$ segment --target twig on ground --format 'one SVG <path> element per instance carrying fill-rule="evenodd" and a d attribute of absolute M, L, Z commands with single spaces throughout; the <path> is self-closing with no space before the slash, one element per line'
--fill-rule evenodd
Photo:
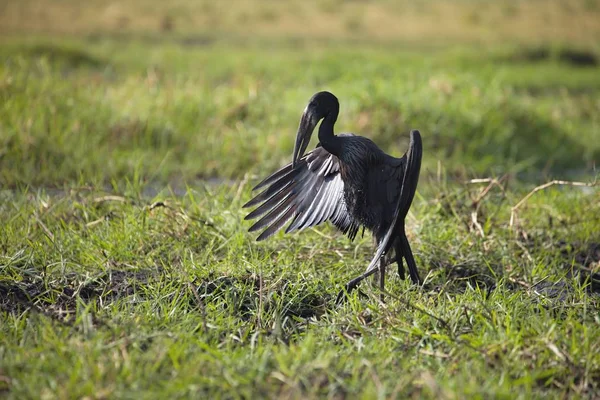
<path fill-rule="evenodd" d="M 481 237 L 485 237 L 485 235 L 484 231 L 482 227 L 479 223 L 477 219 L 477 211 L 475 210 L 471 212 L 471 221 L 474 227 L 478 229 L 477 230 Z"/>
<path fill-rule="evenodd" d="M 159 207 L 164 207 L 169 209 L 173 209 L 171 207 L 164 202 L 162 201 L 157 201 L 148 206 L 148 209 L 149 211 Z"/>
<path fill-rule="evenodd" d="M 476 198 L 472 202 L 472 206 L 473 210 L 471 213 L 471 220 L 472 226 L 474 226 L 481 237 L 485 237 L 485 233 L 481 225 L 478 221 L 478 212 L 483 200 L 488 194 L 494 186 L 499 187 L 503 195 L 506 195 L 505 189 L 502 184 L 508 177 L 507 173 L 499 179 L 493 178 L 472 179 L 466 183 L 488 183 L 488 185 L 480 191 Z"/>
<path fill-rule="evenodd" d="M 122 202 L 126 202 L 127 200 L 125 197 L 113 195 L 105 195 L 107 196 L 98 197 L 93 199 L 94 204 L 95 203 L 99 203 L 111 201 Z"/>
<path fill-rule="evenodd" d="M 529 262 L 533 263 L 534 262 L 533 258 L 530 253 L 524 245 L 519 241 L 515 241 L 516 244 L 524 253 Z"/>
<path fill-rule="evenodd" d="M 489 192 L 495 185 L 501 190 L 504 195 L 506 190 L 502 184 L 507 179 L 509 175 L 505 173 L 500 179 L 492 178 L 472 179 L 466 183 L 489 183 L 484 189 L 483 188 L 477 197 L 473 202 L 473 205 L 477 207 L 481 201 Z"/>
<path fill-rule="evenodd" d="M 536 187 L 520 200 L 516 205 L 511 208 L 511 213 L 509 225 L 512 228 L 515 224 L 517 215 L 517 211 L 522 205 L 526 203 L 528 199 L 532 197 L 536 192 L 543 190 L 552 186 L 559 185 L 577 186 L 584 187 L 592 187 L 597 186 L 598 182 L 595 180 L 591 183 L 572 181 L 556 180 L 551 181 Z"/>

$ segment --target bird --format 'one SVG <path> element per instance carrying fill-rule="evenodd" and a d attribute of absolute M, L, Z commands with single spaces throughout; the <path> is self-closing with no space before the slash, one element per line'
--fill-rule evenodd
<path fill-rule="evenodd" d="M 273 173 L 256 185 L 252 191 L 264 189 L 246 203 L 243 208 L 258 206 L 246 216 L 246 221 L 262 217 L 249 228 L 249 232 L 262 231 L 256 240 L 265 240 L 281 229 L 290 220 L 286 233 L 315 226 L 328 221 L 353 240 L 361 227 L 372 231 L 377 248 L 374 255 L 365 272 L 347 283 L 337 296 L 336 304 L 368 277 L 379 271 L 379 288 L 382 302 L 385 283 L 385 267 L 396 261 L 400 278 L 405 280 L 405 271 L 402 259 L 406 260 L 411 281 L 420 286 L 422 282 L 406 235 L 405 219 L 414 197 L 418 182 L 422 155 L 422 140 L 419 130 L 411 130 L 409 148 L 400 159 L 387 154 L 368 138 L 348 133 L 335 134 L 333 129 L 339 114 L 339 99 L 329 91 L 321 91 L 312 96 L 302 114 L 295 141 L 292 162 Z M 320 121 L 318 136 L 319 142 L 315 149 L 305 154 L 313 132 Z M 394 258 L 390 257 L 392 249 L 396 253 Z"/>

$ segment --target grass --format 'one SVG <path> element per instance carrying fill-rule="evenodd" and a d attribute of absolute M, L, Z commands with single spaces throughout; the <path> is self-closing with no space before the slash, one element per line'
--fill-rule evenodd
<path fill-rule="evenodd" d="M 275 52 L 261 47 L 245 49 L 223 46 L 190 49 L 168 44 L 150 46 L 139 43 L 118 44 L 110 40 L 102 43 L 44 44 L 7 44 L 2 52 L 5 61 L 0 69 L 2 104 L 0 108 L 3 156 L 0 160 L 2 179 L 10 187 L 22 185 L 60 185 L 75 181 L 98 184 L 139 173 L 143 179 L 162 183 L 218 176 L 228 178 L 241 177 L 246 171 L 274 169 L 288 159 L 298 118 L 308 98 L 319 89 L 330 89 L 342 99 L 339 130 L 365 133 L 391 153 L 402 154 L 407 144 L 407 131 L 417 127 L 425 133 L 426 165 L 433 168 L 439 158 L 453 171 L 467 170 L 478 174 L 569 169 L 590 170 L 600 157 L 600 144 L 594 139 L 598 132 L 600 107 L 595 99 L 600 82 L 597 68 L 568 65 L 552 58 L 544 62 L 509 61 L 505 50 L 479 56 L 473 51 L 434 51 L 425 58 L 413 50 L 395 53 L 363 47 L 353 50 L 332 50 L 327 46 L 312 52 L 283 49 Z"/>
<path fill-rule="evenodd" d="M 335 307 L 333 301 L 342 284 L 362 269 L 370 253 L 370 240 L 363 238 L 352 244 L 329 229 L 278 238 L 258 246 L 244 228 L 240 206 L 249 189 L 244 183 L 227 188 L 190 189 L 183 198 L 164 191 L 149 199 L 140 195 L 139 188 L 129 187 L 121 196 L 82 188 L 57 197 L 40 192 L 3 194 L 2 248 L 4 255 L 0 276 L 3 314 L 1 354 L 4 393 L 15 398 L 47 396 L 67 397 L 200 396 L 228 393 L 232 396 L 379 396 L 505 396 L 515 392 L 521 398 L 597 394 L 600 371 L 598 297 L 590 287 L 589 272 L 598 268 L 598 194 L 553 189 L 535 194 L 520 213 L 518 229 L 508 227 L 509 209 L 525 192 L 492 190 L 482 201 L 478 212 L 486 236 L 470 225 L 470 205 L 483 186 L 442 183 L 441 188 L 427 187 L 416 201 L 410 219 L 412 241 L 421 271 L 427 278 L 423 290 L 412 287 L 407 282 L 389 279 L 387 304 L 377 303 L 377 290 L 362 285 L 369 298 L 353 297 L 345 306 Z"/>
<path fill-rule="evenodd" d="M 514 208 L 534 187 L 554 178 L 596 183 L 600 124 L 597 6 L 595 1 L 551 1 L 539 12 L 535 1 L 483 5 L 469 1 L 445 2 L 427 1 L 401 5 L 389 1 L 351 2 L 242 2 L 225 10 L 211 2 L 144 3 L 133 0 L 110 5 L 94 1 L 84 6 L 68 0 L 47 8 L 40 0 L 28 0 L 0 6 L 0 319 L 0 395 L 9 398 L 300 397 L 551 398 L 600 396 L 600 193 L 596 186 L 555 186 L 539 191 Z M 289 160 L 299 116 L 311 94 L 326 88 L 342 100 L 338 129 L 368 135 L 390 154 L 403 154 L 410 129 L 419 128 L 424 138 L 424 160 L 419 189 L 407 221 L 409 238 L 425 285 L 418 289 L 389 272 L 386 303 L 380 303 L 378 290 L 368 282 L 342 306 L 332 304 L 338 291 L 365 267 L 373 252 L 369 234 L 351 242 L 328 226 L 256 244 L 240 206 L 249 199 L 252 183 Z"/>

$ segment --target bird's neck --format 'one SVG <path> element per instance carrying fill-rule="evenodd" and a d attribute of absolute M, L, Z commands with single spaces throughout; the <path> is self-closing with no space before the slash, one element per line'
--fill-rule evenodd
<path fill-rule="evenodd" d="M 338 157 L 339 157 L 341 150 L 341 143 L 340 139 L 334 133 L 334 125 L 337 119 L 338 114 L 338 110 L 332 110 L 323 120 L 319 128 L 319 136 L 318 134 L 319 141 L 322 147 L 330 153 Z"/>

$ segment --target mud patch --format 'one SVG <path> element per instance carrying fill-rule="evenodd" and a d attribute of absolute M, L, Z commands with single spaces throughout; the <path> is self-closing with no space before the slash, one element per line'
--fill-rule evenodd
<path fill-rule="evenodd" d="M 521 290 L 526 290 L 535 295 L 557 302 L 564 301 L 576 293 L 578 283 L 584 288 L 588 294 L 596 296 L 600 294 L 600 243 L 568 243 L 564 241 L 560 241 L 553 246 L 559 250 L 558 256 L 561 257 L 560 266 L 564 273 L 564 279 L 554 280 L 544 280 L 531 284 L 510 278 L 502 282 L 505 288 L 512 291 Z M 436 292 L 442 291 L 459 294 L 464 292 L 468 287 L 479 288 L 491 293 L 496 287 L 499 282 L 499 278 L 503 277 L 503 268 L 499 266 L 493 267 L 496 277 L 487 266 L 465 263 L 453 265 L 445 261 L 432 261 L 433 271 L 442 275 L 439 279 L 435 279 L 425 286 L 425 290 Z M 524 248 L 532 252 L 539 251 L 540 241 L 547 243 L 550 238 L 530 238 L 529 241 L 522 242 Z"/>
<path fill-rule="evenodd" d="M 561 254 L 565 259 L 563 266 L 567 272 L 567 275 L 578 278 L 580 282 L 589 292 L 600 293 L 600 243 L 591 242 L 586 244 L 578 243 L 568 244 L 565 242 L 560 243 Z"/>
<path fill-rule="evenodd" d="M 73 276 L 68 276 L 63 279 L 48 282 L 40 278 L 25 277 L 20 281 L 0 281 L 0 309 L 9 313 L 20 314 L 29 310 L 39 313 L 62 323 L 70 324 L 74 317 L 78 301 L 88 302 L 100 300 L 104 303 L 109 303 L 132 294 L 142 285 L 147 284 L 150 278 L 156 275 L 157 271 L 110 271 L 93 279 L 82 282 Z"/>
<path fill-rule="evenodd" d="M 435 269 L 445 275 L 442 283 L 437 279 L 428 285 L 424 285 L 427 291 L 439 292 L 442 291 L 459 294 L 464 292 L 468 288 L 480 288 L 488 293 L 494 290 L 497 284 L 497 280 L 489 270 L 489 268 L 475 264 L 469 264 L 465 263 L 452 265 L 444 261 L 434 262 Z M 494 268 L 494 270 L 499 270 L 499 268 Z"/>
<path fill-rule="evenodd" d="M 187 282 L 183 279 L 165 300 L 187 299 L 178 305 L 198 314 L 199 319 L 206 318 L 206 305 L 220 307 L 235 318 L 246 321 L 285 341 L 289 341 L 293 335 L 304 330 L 311 318 L 318 318 L 325 313 L 332 297 L 324 285 L 313 282 L 297 282 L 274 276 L 262 278 L 255 274 L 248 273 L 240 276 L 212 276 Z M 159 270 L 125 271 L 111 270 L 90 280 L 74 275 L 50 281 L 37 276 L 22 275 L 22 280 L 0 281 L 0 311 L 16 315 L 31 312 L 43 315 L 61 324 L 71 326 L 76 319 L 79 306 L 95 303 L 100 310 L 119 300 L 135 297 L 135 302 L 149 300 L 153 292 L 150 288 L 164 281 L 165 271 Z M 104 320 L 100 313 L 92 312 L 91 317 L 95 325 L 111 327 L 110 321 Z"/>
<path fill-rule="evenodd" d="M 223 307 L 230 310 L 241 318 L 246 320 L 256 315 L 257 312 L 272 313 L 279 309 L 281 318 L 296 317 L 307 319 L 314 317 L 319 317 L 326 312 L 327 304 L 331 301 L 331 296 L 325 288 L 309 289 L 303 282 L 294 282 L 284 279 L 271 278 L 262 280 L 256 274 L 248 274 L 237 277 L 227 276 L 213 277 L 194 283 L 199 296 L 207 302 L 223 302 Z M 294 296 L 289 293 L 295 291 L 303 294 L 300 296 Z M 303 286 L 299 289 L 294 288 L 295 284 Z"/>

